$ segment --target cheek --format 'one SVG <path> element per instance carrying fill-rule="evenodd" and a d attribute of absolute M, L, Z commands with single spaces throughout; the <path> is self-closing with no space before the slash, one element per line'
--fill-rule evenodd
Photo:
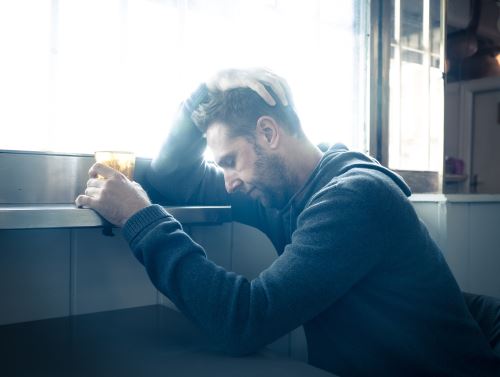
<path fill-rule="evenodd" d="M 245 171 L 245 179 L 244 181 L 250 186 L 254 186 L 261 189 L 267 186 L 268 178 L 266 175 L 266 171 L 261 169 L 258 167 L 254 167 Z"/>
<path fill-rule="evenodd" d="M 239 176 L 242 182 L 244 182 L 244 184 L 248 186 L 252 186 L 254 182 L 255 182 L 257 177 L 254 175 L 252 170 L 248 169 L 247 170 L 243 170 L 241 171 Z"/>
<path fill-rule="evenodd" d="M 254 162 L 252 161 L 245 161 L 243 162 L 238 170 L 238 174 L 241 180 L 245 182 L 246 183 L 250 183 L 254 181 L 259 179 L 259 171 L 258 167 L 256 167 Z"/>

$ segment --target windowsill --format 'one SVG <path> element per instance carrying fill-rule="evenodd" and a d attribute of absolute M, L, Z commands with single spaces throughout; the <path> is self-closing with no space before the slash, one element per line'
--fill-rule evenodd
<path fill-rule="evenodd" d="M 458 183 L 466 181 L 468 177 L 466 174 L 445 174 L 445 182 L 448 183 Z"/>
<path fill-rule="evenodd" d="M 80 209 L 71 204 L 46 204 L 40 205 L 0 204 L 0 229 L 36 229 L 59 228 L 84 228 L 101 227 L 107 224 L 95 211 L 89 209 Z M 177 220 L 184 224 L 218 224 L 231 221 L 231 208 L 228 206 L 198 206 L 194 207 L 165 207 Z"/>
<path fill-rule="evenodd" d="M 415 202 L 437 202 L 460 203 L 500 203 L 500 194 L 435 194 L 414 194 L 410 197 L 410 201 Z"/>

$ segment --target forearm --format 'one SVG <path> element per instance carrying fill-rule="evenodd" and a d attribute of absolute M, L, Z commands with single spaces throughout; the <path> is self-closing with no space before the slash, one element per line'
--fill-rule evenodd
<path fill-rule="evenodd" d="M 203 249 L 182 231 L 181 225 L 164 211 L 155 206 L 145 211 L 125 226 L 124 234 L 137 258 L 145 267 L 150 278 L 158 290 L 165 294 L 183 313 L 202 329 L 227 352 L 234 354 L 244 354 L 253 352 L 283 335 L 297 326 L 303 321 L 304 312 L 288 313 L 286 317 L 279 314 L 284 310 L 288 312 L 279 299 L 272 304 L 268 301 L 280 293 L 266 287 L 266 282 L 260 279 L 250 282 L 242 276 L 225 270 L 207 259 Z"/>
<path fill-rule="evenodd" d="M 146 173 L 145 187 L 153 189 L 163 197 L 164 204 L 221 204 L 227 202 L 227 195 L 224 188 L 223 178 L 214 165 L 203 160 L 206 147 L 206 140 L 191 119 L 191 115 L 194 110 L 206 97 L 207 89 L 205 85 L 201 85 L 188 100 L 184 102 L 179 111 L 176 119 L 158 155 L 152 162 Z"/>
<path fill-rule="evenodd" d="M 181 105 L 175 120 L 165 141 L 158 155 L 151 163 L 150 173 L 156 176 L 166 176 L 179 170 L 189 168 L 200 164 L 203 160 L 203 156 L 206 146 L 206 142 L 201 132 L 195 125 L 191 118 L 191 114 L 199 104 L 203 101 L 207 94 L 207 89 L 205 85 L 200 85 L 196 91 Z"/>

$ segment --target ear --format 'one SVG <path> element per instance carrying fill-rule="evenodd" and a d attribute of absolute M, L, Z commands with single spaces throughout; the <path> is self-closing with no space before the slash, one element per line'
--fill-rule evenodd
<path fill-rule="evenodd" d="M 266 116 L 262 116 L 257 120 L 256 131 L 257 136 L 260 141 L 272 149 L 276 149 L 279 144 L 281 133 L 281 128 L 272 117 Z"/>

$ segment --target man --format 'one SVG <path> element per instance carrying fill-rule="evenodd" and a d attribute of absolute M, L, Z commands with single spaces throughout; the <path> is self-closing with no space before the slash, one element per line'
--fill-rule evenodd
<path fill-rule="evenodd" d="M 417 216 L 408 198 L 410 190 L 400 177 L 363 154 L 349 151 L 342 145 L 335 145 L 324 154 L 305 137 L 291 101 L 290 92 L 283 80 L 267 71 L 232 71 L 222 72 L 185 102 L 165 144 L 148 172 L 149 184 L 173 204 L 231 204 L 234 220 L 259 228 L 271 239 L 279 255 L 276 261 L 251 282 L 208 261 L 202 248 L 191 240 L 174 218 L 160 206 L 152 205 L 141 188 L 110 168 L 97 164 L 92 167 L 86 193 L 76 199 L 76 203 L 94 208 L 110 221 L 123 227 L 123 233 L 136 257 L 145 267 L 155 286 L 172 300 L 183 313 L 217 341 L 225 351 L 238 355 L 253 352 L 299 326 L 304 325 L 310 364 L 343 376 L 499 376 L 500 362 L 468 311 L 461 293 L 440 251 Z M 206 143 L 212 149 L 218 166 L 202 159 Z M 105 180 L 96 179 L 97 174 L 104 175 Z"/>

